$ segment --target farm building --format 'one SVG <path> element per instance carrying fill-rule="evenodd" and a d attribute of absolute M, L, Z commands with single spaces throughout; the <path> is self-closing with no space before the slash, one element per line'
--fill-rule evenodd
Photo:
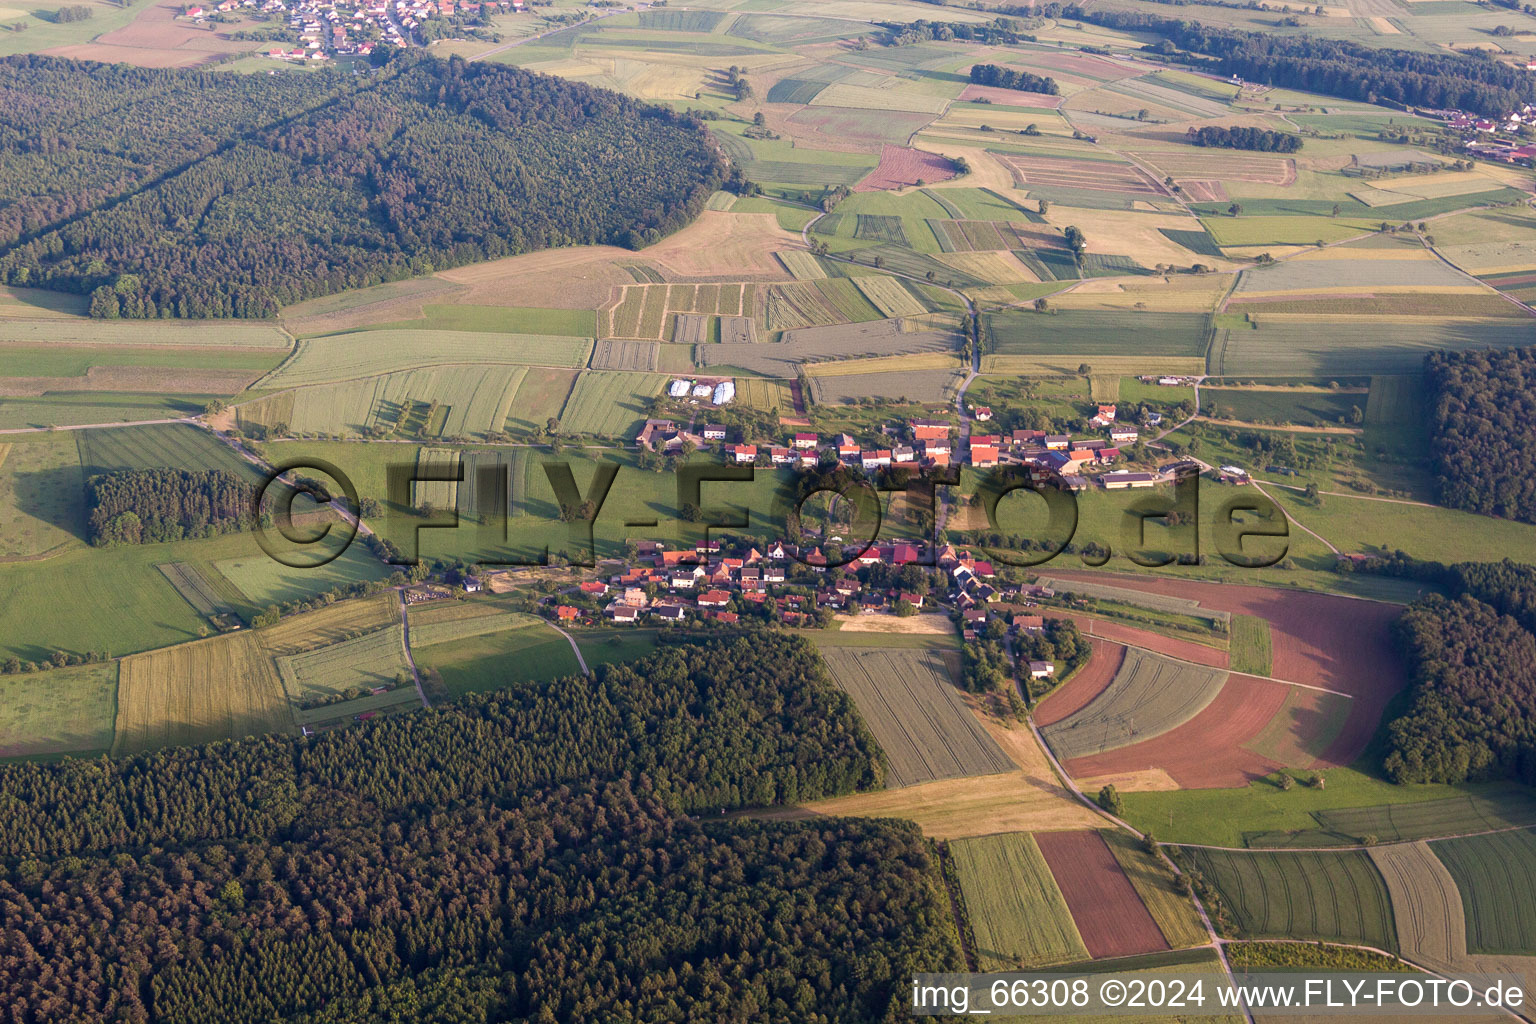
<path fill-rule="evenodd" d="M 701 434 L 706 441 L 721 441 L 725 440 L 727 433 L 725 426 L 718 424 L 705 424 Z"/>
<path fill-rule="evenodd" d="M 1107 490 L 1131 489 L 1152 487 L 1156 482 L 1157 478 L 1154 474 L 1125 471 L 1118 471 L 1106 474 L 1099 478 L 1102 486 Z"/>
<path fill-rule="evenodd" d="M 1029 664 L 1030 675 L 1032 679 L 1039 679 L 1054 676 L 1055 672 L 1055 667 L 1053 663 L 1041 661 L 1030 661 Z"/>

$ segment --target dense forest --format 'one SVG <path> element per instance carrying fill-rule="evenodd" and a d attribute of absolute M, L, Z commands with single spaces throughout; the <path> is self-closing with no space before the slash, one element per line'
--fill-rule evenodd
<path fill-rule="evenodd" d="M 1453 508 L 1536 523 L 1536 347 L 1505 350 L 1431 353 L 1426 360 L 1432 435 L 1431 459 L 1438 478 L 1440 502 Z"/>
<path fill-rule="evenodd" d="M 914 826 L 898 822 L 825 819 L 805 822 L 691 821 L 639 784 L 620 782 L 538 792 L 503 805 L 413 811 L 392 820 L 307 828 L 279 841 L 247 840 L 14 865 L 0 876 L 6 926 L 0 933 L 0 1001 L 8 1024 L 70 1020 L 182 1024 L 339 1024 L 360 1021 L 676 1021 L 797 1020 L 856 1023 L 904 1019 L 911 973 L 962 968 L 938 863 Z"/>
<path fill-rule="evenodd" d="M 969 74 L 970 81 L 976 84 L 1053 95 L 1059 94 L 1059 87 L 1054 79 L 1015 69 L 1007 68 L 992 64 L 978 64 L 971 67 Z"/>
<path fill-rule="evenodd" d="M 1244 126 L 1221 127 L 1209 126 L 1198 128 L 1190 128 L 1185 137 L 1194 146 L 1249 150 L 1265 152 L 1294 153 L 1302 147 L 1302 139 L 1298 136 L 1280 131 Z"/>
<path fill-rule="evenodd" d="M 205 537 L 240 529 L 251 520 L 254 491 L 243 478 L 222 470 L 189 471 L 167 468 L 119 471 L 91 476 L 86 482 L 88 540 L 95 546 L 168 542 L 194 537 Z"/>
<path fill-rule="evenodd" d="M 880 786 L 883 757 L 844 693 L 832 683 L 812 645 L 801 639 L 763 632 L 709 642 L 668 645 L 641 662 L 598 669 L 594 677 L 571 677 L 465 697 L 431 711 L 384 718 L 350 729 L 309 738 L 265 737 L 118 758 L 45 764 L 24 761 L 0 765 L 0 858 L 65 855 L 155 844 L 279 836 L 291 828 L 370 821 L 409 809 L 508 799 L 531 789 L 590 779 L 640 778 L 670 805 L 692 811 L 786 803 Z"/>
<path fill-rule="evenodd" d="M 1076 20 L 1119 30 L 1148 33 L 1161 38 L 1148 49 L 1169 54 L 1181 50 L 1211 58 L 1211 70 L 1259 83 L 1370 102 L 1384 102 L 1440 109 L 1455 108 L 1495 116 L 1536 100 L 1536 80 L 1518 66 L 1479 55 L 1377 48 L 1345 40 L 1319 38 L 1309 34 L 1271 34 L 1204 25 L 1193 21 L 1136 11 L 1090 8 L 1053 2 L 1033 7 L 1015 6 L 1000 10 L 1012 14 Z"/>
<path fill-rule="evenodd" d="M 1394 626 L 1411 668 L 1411 707 L 1389 725 L 1389 751 L 1383 764 L 1388 776 L 1398 783 L 1437 782 L 1453 783 L 1509 778 L 1536 785 L 1536 637 L 1516 620 L 1468 594 L 1452 599 L 1435 596 L 1414 604 Z"/>
<path fill-rule="evenodd" d="M 0 281 L 89 294 L 93 316 L 257 317 L 302 299 L 453 266 L 555 246 L 600 243 L 640 247 L 688 223 L 726 176 L 723 157 L 692 118 L 586 86 L 501 65 L 402 53 L 369 75 L 226 75 L 195 71 L 134 68 L 35 56 L 0 58 L 0 197 Z"/>

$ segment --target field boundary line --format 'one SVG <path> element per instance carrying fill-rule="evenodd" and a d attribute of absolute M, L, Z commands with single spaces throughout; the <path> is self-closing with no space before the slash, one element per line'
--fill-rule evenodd
<path fill-rule="evenodd" d="M 1125 647 L 1139 649 L 1171 661 L 1208 671 L 1214 667 L 1202 664 L 1144 646 L 1131 640 L 1102 636 L 1092 633 L 1091 626 L 1088 635 L 1092 638 L 1120 644 Z M 1222 670 L 1230 675 L 1247 676 L 1274 682 L 1296 688 L 1331 694 L 1353 700 L 1353 695 L 1322 687 L 1277 677 L 1240 672 L 1228 668 Z"/>
<path fill-rule="evenodd" d="M 423 708 L 430 709 L 431 705 L 425 693 L 421 680 L 421 676 L 413 657 L 410 641 L 409 606 L 406 602 L 404 588 L 396 589 L 400 605 L 402 632 L 402 647 L 406 663 L 410 668 L 416 689 Z"/>
<path fill-rule="evenodd" d="M 1531 831 L 1534 826 L 1527 825 L 1509 825 L 1496 828 L 1431 837 L 1378 843 L 1371 846 L 1357 844 L 1322 847 L 1229 847 L 1213 845 L 1171 842 L 1167 845 L 1193 849 L 1203 849 L 1227 852 L 1252 853 L 1326 853 L 1369 850 L 1411 845 L 1418 842 L 1431 843 L 1454 839 L 1470 838 L 1519 831 Z"/>

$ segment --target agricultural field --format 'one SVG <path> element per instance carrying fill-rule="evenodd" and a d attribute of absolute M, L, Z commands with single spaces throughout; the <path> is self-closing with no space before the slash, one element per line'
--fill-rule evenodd
<path fill-rule="evenodd" d="M 377 330 L 301 339 L 293 356 L 259 382 L 260 388 L 271 389 L 330 383 L 385 374 L 397 371 L 452 364 L 529 365 L 576 367 L 585 365 L 591 350 L 591 339 L 554 335 L 501 334 L 488 332 L 413 330 Z"/>
<path fill-rule="evenodd" d="M 458 504 L 458 492 L 463 474 L 459 469 L 461 453 L 456 448 L 421 447 L 417 453 L 415 480 L 413 484 L 413 504 L 418 507 L 429 505 L 437 509 L 455 508 Z"/>
<path fill-rule="evenodd" d="M 1536 955 L 1536 833 L 1524 829 L 1431 842 L 1430 849 L 1453 876 L 1466 908 L 1467 946 L 1469 952 L 1483 954 Z"/>
<path fill-rule="evenodd" d="M 828 647 L 821 651 L 837 684 L 851 696 L 885 753 L 889 771 L 887 786 L 900 787 L 928 781 L 1012 771 L 1014 766 L 967 707 L 955 684 L 944 654 L 934 650 Z"/>
<path fill-rule="evenodd" d="M 111 349 L 141 347 L 188 349 L 232 348 L 243 350 L 290 350 L 293 344 L 291 337 L 278 327 L 266 323 L 223 320 L 199 322 L 132 321 L 128 320 L 104 321 L 82 318 L 19 320 L 0 319 L 0 345 L 51 346 L 86 346 L 92 349 Z"/>
<path fill-rule="evenodd" d="M 1351 425 L 1355 408 L 1364 410 L 1366 396 L 1355 389 L 1323 389 L 1308 388 L 1258 389 L 1203 387 L 1201 391 L 1201 413 L 1215 420 L 1232 420 L 1254 424 L 1294 425 L 1312 427 L 1334 427 Z"/>
<path fill-rule="evenodd" d="M 1231 618 L 1230 647 L 1230 665 L 1233 671 L 1252 675 L 1267 676 L 1271 674 L 1273 661 L 1272 640 L 1270 626 L 1266 620 L 1252 615 L 1238 615 Z"/>
<path fill-rule="evenodd" d="M 1094 959 L 1150 953 L 1169 949 L 1169 943 L 1100 832 L 1094 830 L 1036 833 L 1035 840 L 1061 891 L 1088 952 Z"/>
<path fill-rule="evenodd" d="M 1527 325 L 1519 321 L 1491 319 L 1463 319 L 1330 317 L 1326 315 L 1254 313 L 1254 325 L 1218 329 L 1208 358 L 1209 372 L 1215 375 L 1249 377 L 1336 377 L 1417 373 L 1427 352 L 1510 347 L 1520 344 L 1530 333 Z"/>
<path fill-rule="evenodd" d="M 316 568 L 289 568 L 246 541 L 252 554 L 215 561 L 211 567 L 241 593 L 254 609 L 260 609 L 294 600 L 305 599 L 338 586 L 379 579 L 387 575 L 386 568 L 361 544 L 353 544 L 334 560 Z"/>
<path fill-rule="evenodd" d="M 1222 895 L 1236 922 L 1240 938 L 1288 938 L 1361 944 L 1396 952 L 1397 944 L 1391 901 L 1381 876 L 1365 851 L 1315 852 L 1242 852 L 1183 847 L 1180 851 Z"/>
<path fill-rule="evenodd" d="M 858 289 L 878 310 L 881 315 L 888 318 L 919 315 L 929 312 L 927 305 L 899 280 L 887 277 L 865 277 L 854 279 L 854 283 Z"/>
<path fill-rule="evenodd" d="M 1063 762 L 1106 752 L 1161 735 L 1189 721 L 1214 700 L 1228 678 L 1225 672 L 1185 664 L 1136 648 L 1128 650 L 1122 667 L 1106 690 L 1080 711 L 1041 730 L 1052 749 Z"/>
<path fill-rule="evenodd" d="M 34 557 L 59 548 L 77 539 L 82 529 L 84 495 L 77 446 L 69 436 L 47 435 L 13 442 L 0 442 L 0 561 L 21 557 Z"/>
<path fill-rule="evenodd" d="M 765 299 L 766 328 L 772 331 L 847 323 L 858 323 L 880 319 L 881 312 L 850 279 L 836 278 L 768 286 Z"/>
<path fill-rule="evenodd" d="M 73 432 L 77 443 L 80 471 L 84 477 L 121 470 L 168 468 L 192 471 L 223 470 L 244 478 L 254 484 L 261 481 L 260 472 L 235 454 L 206 430 L 186 424 L 154 424 L 134 427 L 90 429 Z"/>
<path fill-rule="evenodd" d="M 662 392 L 667 378 L 638 372 L 592 370 L 584 372 L 579 376 L 559 417 L 563 432 L 609 437 L 633 437 L 645 417 L 647 403 Z M 725 346 L 709 346 L 709 352 Z"/>
<path fill-rule="evenodd" d="M 270 427 L 276 422 L 286 422 L 291 432 L 333 435 L 364 435 L 377 428 L 392 431 L 408 430 L 422 407 L 433 407 L 441 412 L 422 428 L 448 437 L 481 435 L 502 429 L 527 371 L 525 366 L 454 365 L 407 371 L 341 383 L 300 388 L 290 396 L 278 396 L 265 400 L 269 407 L 246 416 L 241 409 L 241 420 Z"/>
<path fill-rule="evenodd" d="M 183 562 L 162 563 L 156 566 L 176 590 L 202 617 L 209 618 L 235 611 L 202 575 L 196 566 Z"/>
<path fill-rule="evenodd" d="M 951 841 L 949 846 L 975 940 L 980 970 L 1000 971 L 1088 960 L 1089 955 L 1065 902 L 1033 837 L 1027 833 L 1010 833 Z"/>
<path fill-rule="evenodd" d="M 397 624 L 302 654 L 278 657 L 275 664 L 289 699 L 297 706 L 336 696 L 350 689 L 363 690 L 381 686 L 395 687 L 402 676 L 408 676 L 402 627 Z"/>
<path fill-rule="evenodd" d="M 117 695 L 118 663 L 112 662 L 0 677 L 0 758 L 63 754 L 87 755 L 105 753 L 112 747 Z"/>
<path fill-rule="evenodd" d="M 1119 829 L 1101 831 L 1101 835 L 1157 925 L 1169 947 L 1177 949 L 1203 945 L 1209 941 L 1209 936 L 1190 898 L 1179 892 L 1172 872 L 1162 858 L 1148 852 L 1139 840 Z"/>
<path fill-rule="evenodd" d="M 412 647 L 424 647 L 470 637 L 539 625 L 543 621 L 535 616 L 522 613 L 507 612 L 493 605 L 478 603 L 445 602 L 411 610 L 409 614 Z"/>
<path fill-rule="evenodd" d="M 214 740 L 294 730 L 293 717 L 278 675 L 255 634 L 239 632 L 125 658 L 120 662 L 114 754 L 136 753 L 165 746 L 202 743 Z"/>
<path fill-rule="evenodd" d="M 567 640 L 547 624 L 540 623 L 522 628 L 501 631 L 420 647 L 413 646 L 413 654 L 419 669 L 439 672 L 448 691 L 454 696 L 495 689 L 523 682 L 545 680 L 579 673 L 579 666 Z"/>
<path fill-rule="evenodd" d="M 592 369 L 606 370 L 657 371 L 660 350 L 658 343 L 637 341 L 603 340 L 596 343 L 591 362 Z M 681 335 L 683 317 L 679 317 L 679 332 Z M 699 338 L 694 341 L 701 341 L 705 339 Z"/>
<path fill-rule="evenodd" d="M 959 369 L 939 370 L 909 370 L 817 375 L 811 377 L 811 398 L 817 406 L 851 405 L 868 398 L 884 398 L 906 403 L 942 403 L 950 400 L 965 377 L 964 371 Z"/>
<path fill-rule="evenodd" d="M 703 366 L 733 367 L 765 376 L 784 378 L 793 378 L 802 364 L 855 358 L 956 352 L 960 345 L 960 335 L 940 330 L 907 330 L 901 320 L 880 320 L 865 324 L 847 327 L 809 328 L 787 331 L 778 344 L 720 344 L 703 346 L 699 352 Z"/>
<path fill-rule="evenodd" d="M 1197 600 L 1118 587 L 1108 584 L 1075 579 L 1065 580 L 1041 575 L 1036 581 L 1039 585 L 1055 590 L 1058 594 L 1065 593 L 1092 599 L 1127 604 L 1155 611 L 1202 619 L 1211 624 L 1220 623 L 1224 625 L 1232 618 L 1229 612 L 1207 610 Z"/>
<path fill-rule="evenodd" d="M 1092 311 L 1070 310 L 1047 316 L 1035 313 L 998 313 L 984 318 L 985 344 L 982 367 L 987 373 L 1075 372 L 1086 361 L 1096 373 L 1135 373 L 1138 366 L 1156 372 L 1188 372 L 1184 366 L 1203 365 L 1212 328 L 1208 314 Z"/>

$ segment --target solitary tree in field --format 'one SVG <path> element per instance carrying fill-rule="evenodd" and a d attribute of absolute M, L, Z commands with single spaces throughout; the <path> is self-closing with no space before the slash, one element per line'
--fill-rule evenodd
<path fill-rule="evenodd" d="M 1341 205 L 1338 203 L 1333 203 L 1331 214 L 1333 217 L 1337 217 L 1341 212 Z"/>
<path fill-rule="evenodd" d="M 1038 213 L 1043 216 L 1049 212 L 1049 201 L 1044 198 L 1038 199 Z"/>
<path fill-rule="evenodd" d="M 1043 296 L 1035 299 L 1033 305 L 1036 312 L 1043 313 L 1047 311 L 1049 307 L 1049 303 L 1047 298 Z"/>
<path fill-rule="evenodd" d="M 1239 216 L 1242 212 L 1243 209 L 1240 203 L 1233 202 L 1228 209 L 1229 214 L 1234 217 Z"/>

